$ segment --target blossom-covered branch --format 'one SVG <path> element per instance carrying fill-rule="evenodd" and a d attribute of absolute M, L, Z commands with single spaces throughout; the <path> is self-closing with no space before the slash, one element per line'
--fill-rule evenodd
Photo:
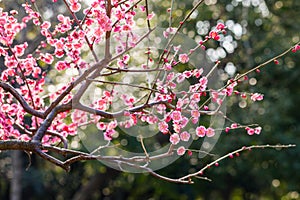
<path fill-rule="evenodd" d="M 195 150 L 188 148 L 194 143 L 205 141 L 217 141 L 224 129 L 227 133 L 230 129 L 243 128 L 248 135 L 259 135 L 263 129 L 257 124 L 242 125 L 226 116 L 225 101 L 232 96 L 239 95 L 254 102 L 263 100 L 263 94 L 237 90 L 242 83 L 241 79 L 250 73 L 256 71 L 290 52 L 296 53 L 300 48 L 299 42 L 281 54 L 235 77 L 224 80 L 217 76 L 221 61 L 211 62 L 206 53 L 206 47 L 210 41 L 218 44 L 227 33 L 227 28 L 222 21 L 217 22 L 200 42 L 192 41 L 181 32 L 192 15 L 204 1 L 198 1 L 179 23 L 175 25 L 172 14 L 173 5 L 165 12 L 170 12 L 169 27 L 159 28 L 150 0 L 96 0 L 85 3 L 78 0 L 64 0 L 62 6 L 66 7 L 66 13 L 56 13 L 56 17 L 44 20 L 34 0 L 20 5 L 24 11 L 24 15 L 17 13 L 19 9 L 6 11 L 0 7 L 0 45 L 1 66 L 0 97 L 0 150 L 19 150 L 34 153 L 46 160 L 68 171 L 74 162 L 85 160 L 98 160 L 117 169 L 138 172 L 149 172 L 155 176 L 170 182 L 191 183 L 191 179 L 195 177 L 207 179 L 200 176 L 203 171 L 230 155 L 226 155 L 209 164 L 198 172 L 176 179 L 161 176 L 154 171 L 166 166 L 187 153 L 197 152 L 211 155 L 210 150 L 203 149 Z M 36 45 L 31 41 L 22 41 L 19 36 L 23 30 L 29 31 L 33 29 L 37 37 L 42 39 Z M 126 134 L 136 138 L 142 152 L 131 152 L 125 141 Z M 87 150 L 76 149 L 71 145 L 75 135 L 82 136 L 81 142 Z M 294 145 L 265 146 L 248 146 L 231 153 L 237 153 L 248 149 L 272 147 L 290 147 Z M 37 48 L 34 53 L 28 53 L 27 48 L 32 45 Z M 225 120 L 232 124 L 223 128 Z M 63 160 L 59 159 L 61 155 L 66 156 Z M 88 140 L 97 134 L 96 139 Z M 154 137 L 157 133 L 161 137 Z"/>

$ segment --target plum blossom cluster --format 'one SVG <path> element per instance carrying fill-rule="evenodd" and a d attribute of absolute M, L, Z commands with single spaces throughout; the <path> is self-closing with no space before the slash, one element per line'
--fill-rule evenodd
<path fill-rule="evenodd" d="M 17 22 L 19 21 L 12 15 L 14 15 L 18 14 L 18 12 L 14 10 L 12 10 L 8 13 L 9 12 L 4 12 L 2 8 L 0 8 L 0 37 L 1 37 L 0 41 L 2 45 L 8 46 L 12 44 L 17 34 L 24 28 L 25 28 L 25 24 L 21 22 Z M 1 47 L 1 53 L 2 55 L 5 54 L 4 48 L 3 50 Z"/>
<path fill-rule="evenodd" d="M 16 122 L 14 120 L 7 117 L 7 113 L 11 113 L 11 114 L 15 115 L 14 111 L 16 110 L 11 110 L 12 106 L 11 108 L 10 106 L 5 104 L 6 105 L 1 105 L 0 118 L 0 140 L 6 140 L 14 138 L 20 138 L 20 133 L 18 130 L 14 129 L 12 125 Z M 14 108 L 16 106 L 15 104 Z"/>
<path fill-rule="evenodd" d="M 215 29 L 215 30 L 210 31 L 209 34 L 209 38 L 211 38 L 217 41 L 220 40 L 220 33 L 226 34 L 225 25 L 222 23 L 218 23 Z"/>
<path fill-rule="evenodd" d="M 9 12 L 4 12 L 1 8 L 1 23 L 0 27 L 1 41 L 0 53 L 4 58 L 4 63 L 7 68 L 1 73 L 1 80 L 15 85 L 19 94 L 31 108 L 42 112 L 46 112 L 50 105 L 63 96 L 61 103 L 70 102 L 73 96 L 70 92 L 66 95 L 63 94 L 69 85 L 62 87 L 54 93 L 49 94 L 50 102 L 45 104 L 45 99 L 41 99 L 41 94 L 46 92 L 44 89 L 46 75 L 38 63 L 41 61 L 49 65 L 53 64 L 57 70 L 64 72 L 67 68 L 87 69 L 88 63 L 82 59 L 82 54 L 87 44 L 90 49 L 97 44 L 102 41 L 106 33 L 112 31 L 116 34 L 116 39 L 121 38 L 120 35 L 124 30 L 129 31 L 134 24 L 133 17 L 135 13 L 132 9 L 129 13 L 123 8 L 130 8 L 132 1 L 118 5 L 118 1 L 114 1 L 114 8 L 108 14 L 106 8 L 105 1 L 94 1 L 89 9 L 83 10 L 86 18 L 81 22 L 63 14 L 57 14 L 57 24 L 47 21 L 43 21 L 40 14 L 33 9 L 33 6 L 28 3 L 22 4 L 25 10 L 27 15 L 20 20 L 23 22 L 18 22 L 17 15 L 17 11 L 13 10 Z M 26 113 L 21 105 L 9 93 L 1 96 L 1 101 L 5 106 L 0 105 L 3 110 L 3 127 L 10 125 L 10 129 L 4 128 L 5 133 L 1 133 L 1 138 L 7 139 L 20 137 L 19 130 L 14 130 L 13 122 L 16 122 L 26 130 L 24 134 L 28 140 L 34 135 L 34 131 L 36 131 L 44 120 L 43 118 L 32 116 L 30 125 L 26 124 L 24 117 Z M 68 118 L 71 112 L 67 111 L 58 113 L 48 129 L 50 131 L 55 131 L 64 137 L 76 134 L 77 126 L 88 122 L 88 118 L 87 113 L 75 111 L 72 115 L 73 122 L 66 124 L 64 119 Z M 45 37 L 33 54 L 27 53 L 25 57 L 25 51 L 28 47 L 28 43 L 12 45 L 19 32 L 27 26 L 25 25 L 31 22 L 40 30 L 40 34 Z M 104 93 L 104 98 L 98 100 L 93 108 L 101 110 L 106 110 L 108 101 L 107 93 Z M 81 11 L 81 5 L 79 1 L 75 0 L 68 1 L 71 12 L 75 13 Z M 55 143 L 61 139 L 58 137 L 53 137 L 46 134 L 43 138 L 43 143 Z M 107 132 L 112 136 L 114 126 L 108 125 Z M 18 116 L 13 115 L 6 110 L 19 110 Z M 47 52 L 50 46 L 53 51 Z M 114 21 L 114 31 L 112 29 L 113 19 Z M 123 56 L 124 64 L 127 56 Z M 127 44 L 122 43 L 122 47 L 127 46 Z M 14 133 L 8 137 L 9 132 Z M 1 93 L 5 91 L 1 87 Z M 6 118 L 9 115 L 12 119 Z M 76 117 L 80 113 L 80 117 Z"/>
<path fill-rule="evenodd" d="M 50 21 L 44 21 L 40 13 L 35 10 L 34 1 L 28 2 L 22 5 L 26 13 L 24 17 L 18 19 L 18 12 L 14 10 L 5 13 L 0 7 L 0 54 L 5 67 L 1 72 L 0 91 L 0 140 L 18 139 L 28 141 L 40 142 L 44 145 L 56 145 L 61 142 L 65 143 L 65 138 L 76 135 L 78 128 L 93 123 L 102 134 L 105 141 L 112 141 L 117 137 L 118 128 L 128 128 L 136 126 L 139 122 L 151 125 L 155 125 L 159 132 L 167 136 L 171 145 L 176 147 L 177 155 L 184 155 L 188 148 L 183 146 L 192 140 L 216 136 L 216 130 L 209 125 L 203 125 L 202 118 L 215 114 L 223 103 L 224 99 L 235 93 L 235 89 L 238 85 L 238 80 L 229 80 L 223 88 L 217 89 L 209 88 L 209 73 L 204 73 L 203 66 L 192 69 L 186 69 L 180 72 L 173 70 L 178 64 L 187 64 L 190 60 L 190 56 L 198 48 L 205 49 L 204 43 L 210 39 L 218 41 L 222 34 L 226 34 L 226 26 L 222 23 L 218 23 L 214 30 L 210 31 L 205 40 L 189 52 L 183 52 L 180 46 L 169 45 L 158 58 L 152 57 L 151 51 L 147 49 L 145 62 L 137 67 L 135 62 L 137 56 L 132 56 L 129 52 L 151 33 L 150 23 L 154 15 L 142 1 L 95 0 L 87 7 L 78 0 L 65 1 L 68 13 L 58 13 L 55 18 Z M 17 37 L 23 29 L 32 23 L 43 39 L 37 45 L 33 45 L 30 41 L 19 43 Z M 57 87 L 55 92 L 49 93 L 46 86 L 56 84 L 47 69 L 55 70 L 55 74 L 66 75 L 70 69 L 78 70 L 75 76 L 68 77 L 68 84 Z M 97 83 L 98 98 L 90 104 L 85 104 L 81 101 L 84 94 L 92 83 Z M 145 17 L 145 22 L 148 26 L 149 32 L 142 36 L 137 34 L 133 30 L 137 27 L 136 20 L 138 12 Z M 166 40 L 178 32 L 178 28 L 168 27 L 163 35 Z M 260 134 L 261 127 L 252 128 L 247 126 L 245 129 L 249 135 Z M 254 93 L 249 95 L 252 101 L 263 101 L 263 94 Z M 210 108 L 207 102 L 212 102 L 218 105 L 214 108 Z M 226 132 L 241 126 L 233 125 L 225 130 Z M 292 51 L 296 53 L 300 48 L 297 44 Z M 129 76 L 134 73 L 139 74 L 132 80 Z M 120 91 L 119 86 L 127 87 L 126 91 Z M 111 44 L 112 39 L 116 44 L 114 50 Z M 194 130 L 190 130 L 189 126 L 193 124 Z M 97 51 L 102 43 L 101 52 Z M 221 63 L 217 62 L 213 70 Z M 183 89 L 187 82 L 189 87 Z M 173 54 L 170 49 L 175 50 Z"/>

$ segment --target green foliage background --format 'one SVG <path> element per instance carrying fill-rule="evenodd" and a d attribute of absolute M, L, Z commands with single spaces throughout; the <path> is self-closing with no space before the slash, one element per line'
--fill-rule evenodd
<path fill-rule="evenodd" d="M 300 98 L 300 61 L 299 52 L 295 54 L 291 53 L 279 60 L 280 65 L 270 64 L 262 69 L 260 74 L 251 74 L 249 78 L 254 77 L 258 80 L 256 86 L 246 86 L 250 92 L 260 92 L 265 94 L 265 100 L 261 103 L 257 103 L 242 110 L 238 105 L 238 99 L 231 99 L 228 108 L 228 115 L 232 119 L 242 123 L 259 123 L 263 128 L 262 135 L 249 137 L 243 130 L 233 131 L 222 136 L 213 152 L 218 155 L 231 151 L 244 145 L 257 144 L 297 144 L 296 148 L 284 150 L 255 150 L 243 153 L 238 157 L 222 161 L 219 166 L 210 169 L 204 174 L 213 181 L 196 180 L 195 185 L 185 185 L 169 183 L 146 174 L 131 174 L 123 173 L 107 168 L 96 161 L 88 162 L 82 162 L 74 164 L 70 173 L 65 172 L 58 168 L 34 156 L 30 168 L 25 170 L 28 160 L 26 154 L 22 154 L 24 170 L 22 176 L 22 195 L 24 199 L 59 199 L 183 199 L 230 199 L 234 200 L 247 199 L 263 199 L 267 200 L 278 199 L 300 199 L 300 162 L 299 158 L 300 152 L 300 110 L 299 106 Z M 206 5 L 202 5 L 198 10 L 198 15 L 184 26 L 183 32 L 193 37 L 197 35 L 196 22 L 207 19 L 211 26 L 216 25 L 216 20 L 232 20 L 236 23 L 247 24 L 247 33 L 237 40 L 237 48 L 222 61 L 223 68 L 229 60 L 234 63 L 240 73 L 280 53 L 298 41 L 300 36 L 300 0 L 287 0 L 281 1 L 271 0 L 265 1 L 270 13 L 267 17 L 263 17 L 256 6 L 247 6 L 246 0 L 206 0 Z M 11 172 L 11 165 L 10 152 L 0 153 L 0 199 L 8 199 L 9 195 Z M 204 165 L 210 158 L 201 159 L 195 164 L 186 159 L 181 159 L 159 172 L 170 177 L 179 177 L 185 171 L 196 169 Z M 174 23 L 182 20 L 183 16 L 192 8 L 192 0 L 185 1 L 174 1 Z M 170 5 L 170 1 L 157 0 L 152 5 L 156 13 L 163 13 Z M 161 26 L 168 26 L 168 16 L 160 15 Z M 217 44 L 210 43 L 212 48 Z M 229 30 L 228 34 L 235 35 Z"/>

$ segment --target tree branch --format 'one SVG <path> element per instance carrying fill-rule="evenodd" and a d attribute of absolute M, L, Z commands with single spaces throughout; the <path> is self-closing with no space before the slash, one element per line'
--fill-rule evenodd
<path fill-rule="evenodd" d="M 65 97 L 67 95 L 78 85 L 88 77 L 91 73 L 97 69 L 102 69 L 106 66 L 109 61 L 110 60 L 104 59 L 95 64 L 91 67 L 83 72 L 79 77 L 68 86 L 66 90 L 65 90 L 59 95 L 55 101 L 51 103 L 51 104 L 45 112 L 46 117 Z"/>
<path fill-rule="evenodd" d="M 211 167 L 217 163 L 225 159 L 226 158 L 230 157 L 235 154 L 248 150 L 254 149 L 258 149 L 273 148 L 273 149 L 278 148 L 289 148 L 297 146 L 293 144 L 285 145 L 272 145 L 266 144 L 268 145 L 260 145 L 244 146 L 223 156 L 208 164 L 204 167 L 198 171 L 194 173 L 189 174 L 180 178 L 181 181 L 188 180 L 186 179 L 190 180 L 192 178 L 200 175 L 201 176 L 203 172 L 207 169 Z"/>
<path fill-rule="evenodd" d="M 101 83 L 109 84 L 114 85 L 121 85 L 125 86 L 138 88 L 146 90 L 150 90 L 156 92 L 160 92 L 157 90 L 146 87 L 138 85 L 126 83 L 120 82 L 110 81 L 106 81 L 94 79 L 87 79 L 90 81 Z"/>
<path fill-rule="evenodd" d="M 206 180 L 211 180 L 206 177 L 201 176 L 205 170 L 211 167 L 221 161 L 233 155 L 247 150 L 272 148 L 274 149 L 289 148 L 297 146 L 293 144 L 285 145 L 260 145 L 244 146 L 223 156 L 208 164 L 196 172 L 184 176 L 179 178 L 172 178 L 161 175 L 155 172 L 150 168 L 143 165 L 139 165 L 136 163 L 141 163 L 148 162 L 152 160 L 160 159 L 169 156 L 173 154 L 173 145 L 171 145 L 169 149 L 166 153 L 156 156 L 141 156 L 128 158 L 120 156 L 111 156 L 93 155 L 88 153 L 51 146 L 44 146 L 40 144 L 33 142 L 28 142 L 17 140 L 10 140 L 6 141 L 0 141 L 0 150 L 20 150 L 32 152 L 36 153 L 43 158 L 56 165 L 68 171 L 70 170 L 70 165 L 75 162 L 79 161 L 88 160 L 101 160 L 119 164 L 121 170 L 122 170 L 120 165 L 123 164 L 140 169 L 142 169 L 148 172 L 154 176 L 166 181 L 176 183 L 192 184 L 194 183 L 192 179 L 195 178 Z M 44 150 L 52 151 L 62 155 L 73 154 L 74 156 L 70 158 L 65 161 L 58 160 L 58 159 L 42 151 Z"/>
<path fill-rule="evenodd" d="M 95 109 L 84 105 L 80 103 L 75 104 L 74 103 L 73 108 L 83 111 L 93 114 L 94 114 L 110 119 L 118 117 L 124 116 L 124 113 L 127 112 L 133 113 L 136 112 L 140 112 L 147 108 L 150 108 L 156 105 L 163 104 L 167 104 L 167 102 L 165 101 L 156 101 L 158 102 L 147 103 L 149 104 L 144 104 L 127 109 L 123 110 L 113 113 L 108 112 L 100 110 Z"/>
<path fill-rule="evenodd" d="M 59 113 L 72 109 L 72 102 L 67 103 L 69 104 L 64 104 L 60 106 L 55 107 L 46 118 L 38 129 L 34 136 L 32 141 L 35 142 L 40 142 L 47 131 L 47 129 L 51 126 L 52 122 L 57 115 Z"/>
<path fill-rule="evenodd" d="M 60 134 L 56 132 L 47 130 L 46 133 L 46 134 L 60 138 L 60 139 L 63 144 L 65 149 L 69 148 L 68 147 L 68 142 L 66 138 Z"/>
<path fill-rule="evenodd" d="M 3 82 L 4 81 L 0 81 L 0 87 L 4 89 L 4 90 L 8 92 L 16 98 L 16 99 L 21 105 L 26 112 L 34 116 L 45 119 L 45 116 L 43 112 L 40 112 L 30 107 L 28 103 L 25 100 L 12 86 L 8 84 Z"/>

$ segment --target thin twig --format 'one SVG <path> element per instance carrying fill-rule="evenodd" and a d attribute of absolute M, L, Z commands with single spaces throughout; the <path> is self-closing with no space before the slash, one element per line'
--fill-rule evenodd
<path fill-rule="evenodd" d="M 139 136 L 139 137 L 141 145 L 147 159 L 148 158 L 149 160 L 149 155 L 145 146 L 145 144 L 144 144 L 142 135 Z"/>
<path fill-rule="evenodd" d="M 67 150 L 68 146 L 68 142 L 66 138 L 60 134 L 54 131 L 47 130 L 46 133 L 46 134 L 60 138 L 61 142 L 62 141 L 64 148 L 66 148 Z"/>
<path fill-rule="evenodd" d="M 159 91 L 154 89 L 154 90 L 150 88 L 138 85 L 131 84 L 127 83 L 119 82 L 105 81 L 94 79 L 87 79 L 90 81 L 101 83 L 109 84 L 114 85 L 122 85 L 132 87 L 138 88 L 146 90 L 153 90 L 155 92 L 159 92 Z"/>
<path fill-rule="evenodd" d="M 150 31 L 151 29 L 149 17 L 149 7 L 148 0 L 145 0 L 145 3 L 146 7 L 145 5 L 146 9 L 146 17 L 148 30 Z"/>
<path fill-rule="evenodd" d="M 112 58 L 111 57 L 111 62 L 119 58 L 134 48 L 147 37 L 155 30 L 155 26 L 154 28 L 148 31 L 135 43 L 135 46 L 129 47 L 128 47 L 122 52 Z"/>
<path fill-rule="evenodd" d="M 300 45 L 300 42 L 292 46 L 291 47 L 280 54 L 274 57 L 273 57 L 270 59 L 261 64 L 260 64 L 257 66 L 249 70 L 242 74 L 238 74 L 234 79 L 218 90 L 221 91 L 230 85 L 234 82 L 236 82 L 243 78 L 249 74 L 257 70 L 262 68 L 268 64 L 272 62 L 274 62 L 274 60 L 278 60 L 277 59 L 282 57 L 291 51 L 295 46 L 296 45 Z"/>
<path fill-rule="evenodd" d="M 118 72 L 131 72 L 129 73 L 135 72 L 139 72 L 137 73 L 144 72 L 144 73 L 151 72 L 160 71 L 164 71 L 164 69 L 152 68 L 154 69 L 122 69 L 108 66 L 107 69 L 112 70 L 114 70 Z M 102 73 L 101 76 L 103 76 Z"/>
<path fill-rule="evenodd" d="M 40 156 L 46 160 L 47 160 L 52 163 L 53 163 L 58 166 L 62 168 L 68 172 L 70 171 L 70 166 L 68 165 L 66 165 L 61 161 L 53 157 L 39 149 L 36 149 L 35 152 Z"/>
<path fill-rule="evenodd" d="M 111 59 L 110 46 L 110 41 L 111 35 L 111 31 L 106 31 L 105 36 L 105 58 L 109 59 L 110 57 Z M 106 14 L 109 19 L 111 18 L 111 13 L 112 7 L 111 0 L 107 0 L 106 2 L 105 0 L 106 6 Z"/>
<path fill-rule="evenodd" d="M 75 109 L 81 110 L 89 113 L 94 114 L 110 119 L 119 117 L 124 116 L 124 113 L 127 112 L 131 113 L 138 112 L 142 112 L 144 109 L 153 107 L 153 106 L 161 104 L 167 104 L 167 102 L 165 101 L 155 101 L 157 102 L 153 102 L 146 104 L 139 105 L 131 108 L 122 110 L 117 112 L 112 113 L 100 110 L 95 109 L 84 105 L 80 103 L 76 103 L 73 107 Z"/>
<path fill-rule="evenodd" d="M 293 144 L 285 145 L 272 145 L 266 144 L 268 145 L 260 145 L 244 146 L 223 156 L 208 164 L 204 167 L 202 168 L 198 171 L 194 173 L 192 173 L 188 175 L 181 177 L 180 180 L 184 180 L 189 179 L 193 177 L 201 175 L 204 171 L 217 163 L 225 159 L 226 158 L 230 157 L 233 155 L 246 150 L 257 149 L 274 148 L 289 148 L 297 146 Z"/>

